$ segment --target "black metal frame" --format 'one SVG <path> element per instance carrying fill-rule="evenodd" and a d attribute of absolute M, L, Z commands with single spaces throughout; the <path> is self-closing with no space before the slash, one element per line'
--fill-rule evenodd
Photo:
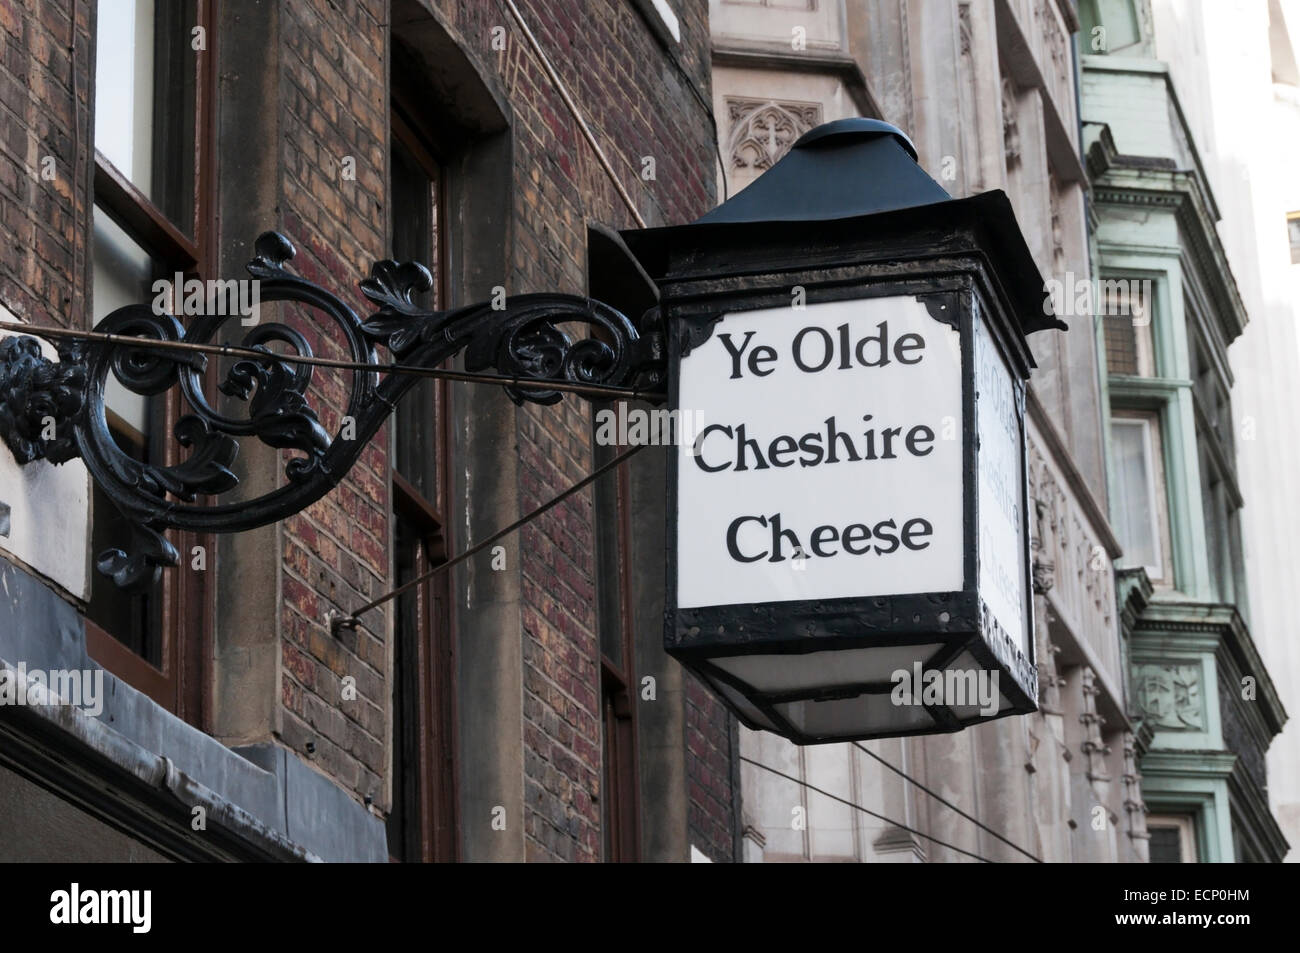
<path fill-rule="evenodd" d="M 341 482 L 417 376 L 386 370 L 377 353 L 381 346 L 401 365 L 433 369 L 463 351 L 466 371 L 493 369 L 508 378 L 622 388 L 643 393 L 661 390 L 664 374 L 662 331 L 653 307 L 636 324 L 613 307 L 585 296 L 531 293 L 447 310 L 428 311 L 413 304 L 413 295 L 431 288 L 431 274 L 421 263 L 378 261 L 359 288 L 377 308 L 365 321 L 335 294 L 285 270 L 296 250 L 285 236 L 269 231 L 258 238 L 248 271 L 259 283 L 260 301 L 297 303 L 324 313 L 341 333 L 354 364 L 344 418 L 351 420 L 351 436 L 326 433 L 309 399 L 313 367 L 283 357 L 313 355 L 304 334 L 282 322 L 256 323 L 242 336 L 241 353 L 218 386 L 224 395 L 247 406 L 247 416 L 233 417 L 216 410 L 203 390 L 208 354 L 86 336 L 50 335 L 61 360 L 45 359 L 35 338 L 23 335 L 0 342 L 0 437 L 22 465 L 42 458 L 56 464 L 81 457 L 94 480 L 133 525 L 132 551 L 108 550 L 96 557 L 96 568 L 124 588 L 152 585 L 180 557 L 162 533 L 167 529 L 220 533 L 238 532 L 277 521 L 304 510 Z M 176 422 L 173 435 L 191 453 L 173 467 L 143 463 L 124 453 L 111 435 L 106 417 L 105 388 L 110 373 L 132 393 L 149 397 L 179 386 L 189 411 Z M 116 310 L 97 325 L 96 332 L 135 339 L 212 345 L 234 314 L 200 315 L 186 328 L 174 316 L 137 303 Z M 299 452 L 285 464 L 285 484 L 256 498 L 216 503 L 198 500 L 228 494 L 240 482 L 231 469 L 242 437 L 255 437 L 271 447 Z M 506 386 L 512 401 L 551 404 L 562 399 L 562 391 Z M 584 325 L 592 334 L 578 338 L 563 325 Z M 272 351 L 272 343 L 288 347 L 290 356 Z"/>

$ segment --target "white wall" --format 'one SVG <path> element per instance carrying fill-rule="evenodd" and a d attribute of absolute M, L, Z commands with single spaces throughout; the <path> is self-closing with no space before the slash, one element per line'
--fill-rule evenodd
<path fill-rule="evenodd" d="M 1300 646 L 1292 610 L 1300 586 L 1300 493 L 1295 482 L 1300 466 L 1300 265 L 1290 264 L 1286 213 L 1300 210 L 1300 87 L 1274 84 L 1270 48 L 1270 0 L 1153 0 L 1157 55 L 1168 63 L 1223 216 L 1218 228 L 1251 322 L 1242 337 L 1230 347 L 1239 475 L 1245 506 L 1242 515 L 1251 632 L 1292 720 L 1268 751 L 1268 780 L 1271 805 L 1292 847 L 1288 860 L 1300 859 Z M 1300 0 L 1276 0 L 1274 8 L 1288 27 L 1292 50 L 1300 36 Z"/>

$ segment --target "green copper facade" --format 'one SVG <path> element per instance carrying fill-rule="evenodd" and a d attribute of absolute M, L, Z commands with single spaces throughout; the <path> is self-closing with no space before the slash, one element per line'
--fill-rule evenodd
<path fill-rule="evenodd" d="M 1269 809 L 1264 755 L 1287 717 L 1251 638 L 1239 514 L 1245 502 L 1238 486 L 1228 347 L 1243 331 L 1248 320 L 1215 225 L 1221 216 L 1167 67 L 1153 56 L 1150 7 L 1144 0 L 1086 0 L 1080 4 L 1080 83 L 1084 149 L 1090 184 L 1092 250 L 1095 276 L 1093 329 L 1099 352 L 1111 522 L 1124 548 L 1118 588 L 1131 700 L 1153 860 L 1281 861 L 1289 847 Z"/>

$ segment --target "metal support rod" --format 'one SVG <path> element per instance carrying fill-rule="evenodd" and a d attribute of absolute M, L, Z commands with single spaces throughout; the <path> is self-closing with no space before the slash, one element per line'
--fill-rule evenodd
<path fill-rule="evenodd" d="M 666 394 L 632 388 L 590 384 L 579 384 L 561 380 L 525 378 L 514 376 L 466 372 L 398 363 L 374 364 L 304 355 L 273 353 L 274 360 L 290 364 L 337 369 L 392 373 L 472 383 L 485 383 L 531 390 L 556 391 L 585 396 L 658 402 L 666 399 Z M 42 338 L 100 342 L 106 345 L 122 345 L 143 352 L 154 350 L 210 354 L 226 357 L 266 360 L 269 352 L 247 347 L 178 341 L 156 340 L 120 334 L 92 332 L 0 321 L 0 330 L 28 334 Z"/>
<path fill-rule="evenodd" d="M 429 571 L 361 607 L 348 616 L 330 616 L 329 621 L 332 634 L 337 635 L 342 628 L 355 628 L 361 616 L 370 611 L 464 561 L 558 505 L 593 483 L 600 477 L 629 459 L 644 448 L 647 444 L 637 444 L 623 451 L 563 492 L 492 535 Z"/>

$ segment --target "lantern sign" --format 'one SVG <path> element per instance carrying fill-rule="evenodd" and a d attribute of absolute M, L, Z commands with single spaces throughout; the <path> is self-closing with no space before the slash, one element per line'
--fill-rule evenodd
<path fill-rule="evenodd" d="M 1054 326 L 1043 285 L 1003 192 L 954 201 L 918 167 L 911 143 L 896 128 L 875 120 L 843 120 L 812 131 L 752 186 L 693 225 L 624 233 L 625 241 L 660 288 L 667 333 L 671 406 L 698 423 L 675 447 L 668 486 L 669 541 L 665 649 L 702 677 L 747 724 L 805 743 L 958 730 L 968 724 L 1036 709 L 1024 408 L 1025 381 L 1033 364 L 1024 335 Z"/>

